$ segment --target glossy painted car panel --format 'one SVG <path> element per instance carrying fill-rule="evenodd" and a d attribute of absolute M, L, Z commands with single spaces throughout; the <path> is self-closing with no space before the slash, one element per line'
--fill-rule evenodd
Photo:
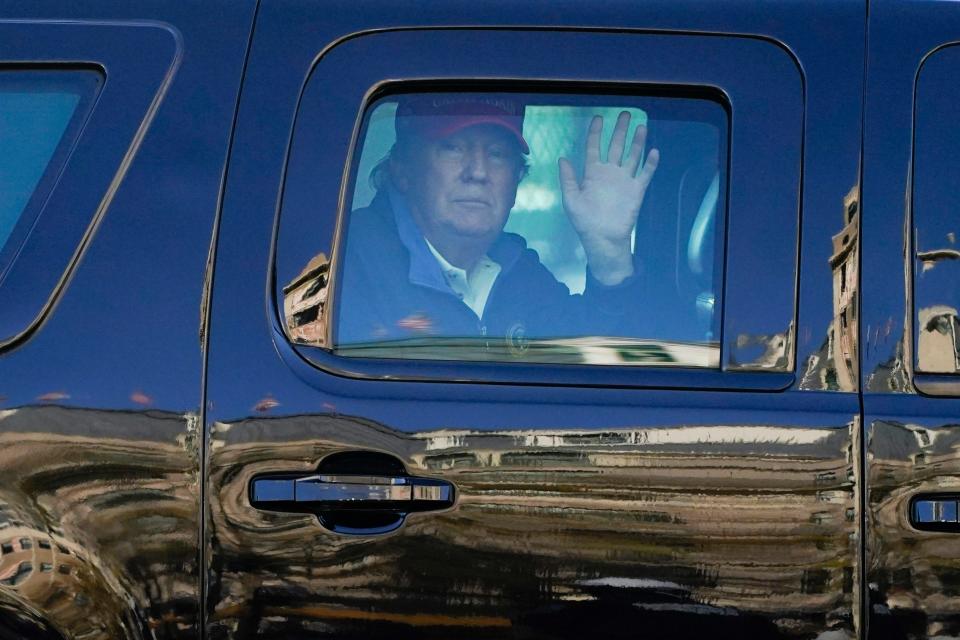
<path fill-rule="evenodd" d="M 960 9 L 948 2 L 871 2 L 869 67 L 866 98 L 863 191 L 863 211 L 870 211 L 870 226 L 865 226 L 863 240 L 863 295 L 862 301 L 864 398 L 866 463 L 866 580 L 869 586 L 870 638 L 921 638 L 956 635 L 960 629 L 957 564 L 960 557 L 956 534 L 913 530 L 909 525 L 909 504 L 914 495 L 947 493 L 959 486 L 956 447 L 960 409 L 955 378 L 914 373 L 914 312 L 912 285 L 916 263 L 911 204 L 917 81 L 924 60 L 939 48 L 960 41 Z M 941 188 L 955 189 L 953 181 L 944 181 Z M 945 291 L 942 298 L 948 299 L 956 293 Z"/>
<path fill-rule="evenodd" d="M 661 3 L 585 7 L 572 3 L 441 4 L 419 14 L 382 2 L 326 4 L 269 1 L 260 7 L 238 119 L 221 221 L 214 282 L 208 367 L 209 501 L 208 637 L 634 637 L 640 629 L 665 637 L 854 636 L 859 622 L 859 413 L 856 326 L 843 325 L 841 316 L 857 305 L 857 264 L 859 148 L 865 5 L 853 3 L 830 4 L 831 19 L 811 28 L 804 7 L 777 3 L 759 14 L 751 3 Z M 440 27 L 584 28 L 733 34 L 775 40 L 795 56 L 804 78 L 804 142 L 796 380 L 788 391 L 770 393 L 400 381 L 354 379 L 322 372 L 298 356 L 279 328 L 271 292 L 273 240 L 288 150 L 302 87 L 324 48 L 362 30 Z M 412 515 L 398 531 L 384 536 L 338 536 L 321 527 L 313 517 L 254 510 L 248 500 L 249 481 L 258 473 L 311 472 L 329 452 L 367 449 L 393 455 L 412 473 L 454 482 L 460 499 L 448 513 Z M 346 161 L 346 136 L 329 150 Z M 326 205 L 315 213 L 330 221 L 336 209 Z M 361 104 L 341 105 L 355 117 Z"/>
<path fill-rule="evenodd" d="M 7 2 L 2 19 L 59 21 L 58 30 L 95 22 L 171 34 L 183 55 L 141 140 L 110 139 L 128 157 L 123 172 L 91 162 L 83 215 L 103 214 L 49 318 L 34 335 L 0 357 L 0 538 L 1 543 L 0 633 L 45 637 L 198 637 L 201 567 L 209 567 L 209 636 L 565 637 L 598 635 L 597 620 L 608 638 L 643 630 L 735 636 L 853 634 L 859 614 L 860 440 L 857 361 L 862 356 L 867 426 L 869 565 L 876 635 L 935 636 L 955 630 L 955 545 L 946 533 L 910 533 L 904 520 L 910 495 L 956 489 L 953 446 L 957 401 L 919 396 L 916 389 L 950 395 L 954 382 L 911 377 L 908 211 L 902 206 L 908 189 L 913 75 L 923 54 L 956 37 L 955 9 L 945 2 L 874 3 L 867 130 L 864 202 L 871 214 L 865 236 L 864 350 L 857 338 L 860 131 L 865 5 L 853 2 L 819 7 L 832 17 L 810 28 L 809 8 L 781 4 L 757 12 L 753 3 L 658 3 L 580 7 L 572 3 L 442 5 L 420 13 L 386 3 L 264 2 L 240 116 L 217 265 L 207 407 L 201 407 L 204 274 L 254 3 L 168 7 L 116 4 L 70 8 Z M 784 393 L 642 390 L 352 380 L 320 373 L 284 342 L 271 298 L 271 238 L 298 95 L 323 46 L 360 31 L 434 26 L 583 28 L 737 35 L 780 42 L 797 58 L 804 82 L 804 142 L 799 290 L 793 386 Z M 254 511 L 245 501 L 247 482 L 256 471 L 311 470 L 330 452 L 358 448 L 391 453 L 413 473 L 449 479 L 464 491 L 452 511 L 411 517 L 402 529 L 386 537 L 335 537 L 310 518 Z M 210 522 L 201 557 L 201 423 L 208 431 Z M 40 47 L 42 36 L 16 45 Z"/>
<path fill-rule="evenodd" d="M 204 278 L 246 48 L 253 19 L 254 2 L 167 6 L 106 2 L 95 5 L 13 2 L 0 6 L 3 30 L 12 22 L 33 36 L 0 41 L 0 60 L 46 64 L 102 62 L 107 79 L 105 91 L 117 91 L 119 113 L 89 149 L 78 145 L 74 158 L 84 157 L 82 164 L 66 168 L 60 187 L 69 182 L 72 201 L 56 211 L 64 216 L 62 242 L 78 220 L 80 234 L 97 217 L 52 312 L 30 337 L 0 354 L 0 638 L 196 638 L 200 632 L 200 424 L 203 353 L 200 333 Z M 75 31 L 90 48 L 61 55 Z M 15 309 L 1 306 L 5 326 Z M 87 157 L 98 148 L 117 154 Z M 164 92 L 156 89 L 166 75 Z"/>
<path fill-rule="evenodd" d="M 336 414 L 253 419 L 215 425 L 211 496 L 217 504 L 211 525 L 216 541 L 210 597 L 217 603 L 210 622 L 213 635 L 379 637 L 417 633 L 418 637 L 579 637 L 592 628 L 601 637 L 633 637 L 642 624 L 658 637 L 685 637 L 710 629 L 715 637 L 804 635 L 830 628 L 852 630 L 856 547 L 855 450 L 851 445 L 858 424 L 826 424 L 821 427 L 748 425 L 743 415 L 736 426 L 659 423 L 642 427 L 643 407 L 632 407 L 638 426 L 599 429 L 556 418 L 557 407 L 529 407 L 544 416 L 539 424 L 493 429 L 471 428 L 469 418 L 449 427 L 406 432 L 362 419 Z M 411 473 L 447 479 L 461 492 L 456 507 L 447 513 L 410 515 L 401 530 L 386 536 L 343 536 L 321 528 L 314 517 L 252 510 L 246 489 L 254 474 L 280 469 L 310 472 L 327 453 L 344 450 L 381 450 L 404 462 Z M 690 410 L 673 409 L 677 421 Z"/>

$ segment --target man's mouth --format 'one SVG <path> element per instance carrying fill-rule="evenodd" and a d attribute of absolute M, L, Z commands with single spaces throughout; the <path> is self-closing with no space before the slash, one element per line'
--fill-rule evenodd
<path fill-rule="evenodd" d="M 454 203 L 461 206 L 472 207 L 489 207 L 490 203 L 486 199 L 478 198 L 454 198 Z"/>

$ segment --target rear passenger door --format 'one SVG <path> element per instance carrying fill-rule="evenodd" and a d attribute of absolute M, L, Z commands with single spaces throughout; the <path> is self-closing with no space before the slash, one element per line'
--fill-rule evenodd
<path fill-rule="evenodd" d="M 802 9 L 777 4 L 758 14 L 750 2 L 703 6 L 677 2 L 588 8 L 521 5 L 438 6 L 423 14 L 380 1 L 326 5 L 266 1 L 260 7 L 241 103 L 218 239 L 207 380 L 207 630 L 210 637 L 464 638 L 695 637 L 854 636 L 860 617 L 858 323 L 859 146 L 865 7 L 854 3 L 824 4 L 816 31 Z M 514 131 L 530 149 L 505 231 L 486 253 L 500 270 L 486 304 L 507 306 L 522 322 L 506 322 L 452 300 L 451 275 L 423 242 L 431 192 L 421 153 L 455 153 L 456 189 L 491 181 L 491 166 L 444 142 L 464 127 L 463 111 L 450 127 L 405 121 L 424 100 L 440 111 L 452 104 L 523 105 L 523 124 Z M 647 154 L 655 145 L 661 153 L 632 238 L 636 290 L 604 290 L 595 307 L 543 296 L 544 285 L 502 290 L 530 259 L 573 292 L 595 288 L 584 271 L 586 252 L 565 217 L 557 170 L 558 157 L 586 172 L 592 116 L 604 116 L 603 151 L 621 110 L 648 126 Z M 583 319 L 580 324 L 537 324 L 531 319 L 548 303 Z M 461 221 L 488 205 L 480 191 L 454 192 Z M 470 110 L 471 125 L 511 130 L 501 115 Z M 407 126 L 431 131 L 421 148 L 401 149 Z M 628 311 L 615 329 L 605 325 L 608 297 Z M 508 255 L 504 243 L 535 250 Z"/>
<path fill-rule="evenodd" d="M 204 285 L 255 2 L 205 3 L 42 3 L 11 1 L 0 5 L 0 637 L 106 640 L 196 638 L 202 633 L 201 474 Z"/>
<path fill-rule="evenodd" d="M 863 316 L 864 356 L 863 364 L 867 483 L 866 507 L 867 579 L 870 589 L 870 637 L 924 638 L 959 634 L 958 599 L 960 592 L 960 526 L 956 515 L 960 486 L 957 442 L 960 435 L 960 370 L 957 310 L 960 306 L 957 235 L 960 230 L 957 147 L 960 142 L 955 117 L 958 94 L 956 79 L 960 68 L 960 10 L 947 2 L 875 2 L 871 3 L 864 175 L 864 209 L 871 222 L 864 228 L 864 283 Z"/>

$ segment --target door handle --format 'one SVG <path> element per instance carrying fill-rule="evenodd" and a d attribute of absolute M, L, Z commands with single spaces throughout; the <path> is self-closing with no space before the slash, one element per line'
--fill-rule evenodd
<path fill-rule="evenodd" d="M 911 500 L 909 508 L 909 517 L 911 525 L 917 530 L 948 532 L 960 532 L 960 517 L 958 517 L 958 503 L 960 503 L 960 494 L 952 493 L 940 493 L 936 494 L 925 494 L 916 496 Z"/>
<path fill-rule="evenodd" d="M 454 491 L 450 483 L 436 479 L 410 476 L 388 477 L 357 475 L 338 475 L 315 474 L 302 477 L 257 477 L 252 482 L 251 502 L 258 508 L 270 510 L 283 510 L 292 505 L 321 509 L 399 509 L 409 513 L 444 509 L 453 505 Z"/>
<path fill-rule="evenodd" d="M 331 456 L 322 462 L 317 471 L 309 474 L 281 473 L 257 475 L 250 481 L 249 498 L 252 506 L 260 510 L 294 513 L 308 513 L 316 515 L 321 525 L 337 533 L 370 535 L 389 532 L 399 528 L 410 513 L 444 510 L 453 507 L 457 493 L 452 483 L 439 479 L 408 475 L 402 463 L 391 456 L 370 452 L 350 452 Z M 350 468 L 358 469 L 358 473 L 349 473 Z"/>

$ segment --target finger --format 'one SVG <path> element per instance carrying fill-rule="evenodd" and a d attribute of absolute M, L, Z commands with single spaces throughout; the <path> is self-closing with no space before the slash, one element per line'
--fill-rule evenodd
<path fill-rule="evenodd" d="M 650 182 L 658 166 L 660 158 L 660 153 L 658 149 L 652 149 L 648 154 L 645 162 L 638 177 L 644 190 Z"/>
<path fill-rule="evenodd" d="M 627 132 L 629 128 L 630 118 L 629 112 L 625 111 L 621 111 L 617 119 L 611 139 L 608 151 L 607 160 L 608 163 L 613 163 L 619 166 L 621 165 Z"/>
<path fill-rule="evenodd" d="M 631 176 L 635 174 L 640 164 L 642 158 L 646 140 L 647 132 L 647 127 L 644 125 L 639 125 L 635 130 L 628 157 L 623 166 L 628 169 Z"/>
<path fill-rule="evenodd" d="M 585 155 L 587 164 L 594 164 L 600 162 L 600 142 L 603 125 L 603 118 L 598 115 L 592 118 L 589 128 L 586 143 Z"/>
<path fill-rule="evenodd" d="M 565 158 L 559 158 L 559 179 L 563 198 L 567 200 L 572 196 L 579 191 L 579 184 L 576 177 L 574 169 L 570 161 Z"/>

